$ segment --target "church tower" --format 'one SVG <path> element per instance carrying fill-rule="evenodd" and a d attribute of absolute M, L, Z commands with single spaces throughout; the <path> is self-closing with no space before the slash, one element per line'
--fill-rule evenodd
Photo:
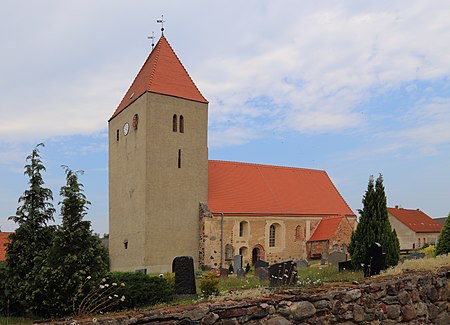
<path fill-rule="evenodd" d="M 206 203 L 208 194 L 208 158 L 207 139 L 208 103 L 197 88 L 165 37 L 162 35 L 109 121 L 109 247 L 112 271 L 129 271 L 144 270 L 148 273 L 157 273 L 170 271 L 173 258 L 182 255 L 192 256 L 198 267 L 199 243 L 199 203 Z"/>

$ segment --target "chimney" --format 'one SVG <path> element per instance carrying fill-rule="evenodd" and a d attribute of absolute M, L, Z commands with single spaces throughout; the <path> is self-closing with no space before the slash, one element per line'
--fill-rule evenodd
<path fill-rule="evenodd" d="M 395 209 L 398 209 L 400 207 L 397 205 L 395 205 Z"/>

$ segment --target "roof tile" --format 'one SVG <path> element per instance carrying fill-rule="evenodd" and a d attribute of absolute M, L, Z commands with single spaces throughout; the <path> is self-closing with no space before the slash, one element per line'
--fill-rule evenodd
<path fill-rule="evenodd" d="M 355 215 L 336 189 L 325 171 L 299 168 L 219 161 L 210 160 L 208 166 L 208 203 L 210 210 L 214 213 L 244 213 L 265 215 L 269 214 L 288 215 Z"/>
<path fill-rule="evenodd" d="M 0 232 L 0 261 L 4 261 L 6 258 L 6 244 L 9 243 L 9 235 L 13 233 L 11 232 Z"/>
<path fill-rule="evenodd" d="M 112 119 L 143 94 L 146 92 L 150 92 L 173 96 L 200 102 L 207 103 L 207 101 L 200 92 L 172 48 L 165 37 L 161 37 L 137 75 L 132 84 L 126 93 L 110 120 Z"/>
<path fill-rule="evenodd" d="M 443 226 L 437 222 L 423 212 L 419 210 L 415 210 L 399 208 L 388 208 L 388 212 L 394 217 L 404 224 L 412 230 L 416 232 L 440 232 Z"/>
<path fill-rule="evenodd" d="M 327 240 L 331 239 L 336 232 L 338 228 L 339 225 L 343 219 L 342 215 L 335 217 L 331 217 L 323 218 L 320 222 L 313 234 L 309 240 L 310 241 L 318 241 Z"/>

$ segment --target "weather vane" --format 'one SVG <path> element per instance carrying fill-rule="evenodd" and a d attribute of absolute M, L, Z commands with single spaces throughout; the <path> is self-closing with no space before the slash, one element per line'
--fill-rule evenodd
<path fill-rule="evenodd" d="M 160 23 L 161 25 L 161 30 L 163 36 L 164 30 L 164 22 L 165 22 L 163 18 L 163 15 L 161 15 L 161 19 L 156 21 L 158 22 L 156 23 Z"/>
<path fill-rule="evenodd" d="M 152 51 L 154 47 L 154 42 L 155 36 L 154 35 L 154 31 L 152 31 L 152 36 L 148 36 L 147 38 L 152 40 Z"/>

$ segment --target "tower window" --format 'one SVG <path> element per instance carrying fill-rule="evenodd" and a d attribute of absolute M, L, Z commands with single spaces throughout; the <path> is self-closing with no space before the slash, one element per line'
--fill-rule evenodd
<path fill-rule="evenodd" d="M 120 132 L 119 129 L 117 129 L 116 134 L 116 141 L 119 141 L 119 136 Z"/>
<path fill-rule="evenodd" d="M 178 149 L 178 168 L 181 168 L 181 165 L 182 153 L 181 149 Z"/>
<path fill-rule="evenodd" d="M 177 116 L 175 113 L 173 116 L 173 132 L 177 132 Z"/>
<path fill-rule="evenodd" d="M 183 115 L 180 115 L 180 130 L 179 128 L 180 133 L 184 133 L 184 119 Z"/>

